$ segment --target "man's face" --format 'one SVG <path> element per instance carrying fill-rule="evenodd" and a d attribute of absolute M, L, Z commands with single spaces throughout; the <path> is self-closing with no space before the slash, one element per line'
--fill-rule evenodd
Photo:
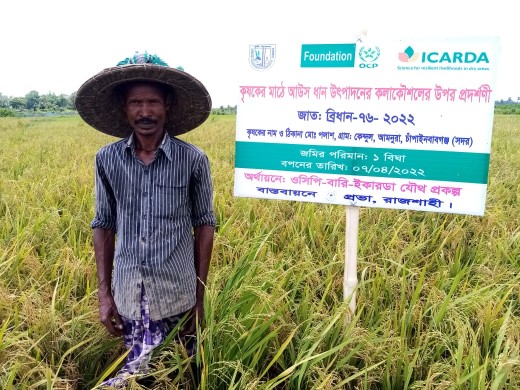
<path fill-rule="evenodd" d="M 169 106 L 166 104 L 164 94 L 158 86 L 152 84 L 142 83 L 130 85 L 127 91 L 124 106 L 124 110 L 130 125 L 138 135 L 145 136 L 149 136 L 156 135 L 163 132 L 166 116 Z"/>

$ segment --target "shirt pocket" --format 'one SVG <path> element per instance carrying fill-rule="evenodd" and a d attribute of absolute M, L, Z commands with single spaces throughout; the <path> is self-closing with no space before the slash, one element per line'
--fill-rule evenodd
<path fill-rule="evenodd" d="M 189 215 L 189 208 L 188 185 L 178 184 L 155 184 L 154 209 L 154 217 L 174 219 Z"/>

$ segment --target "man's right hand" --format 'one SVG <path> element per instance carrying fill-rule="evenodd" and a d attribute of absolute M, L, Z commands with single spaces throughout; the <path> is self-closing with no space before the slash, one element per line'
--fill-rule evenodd
<path fill-rule="evenodd" d="M 103 294 L 99 296 L 99 314 L 100 322 L 107 328 L 108 332 L 115 336 L 123 336 L 123 323 L 116 306 L 112 294 Z"/>

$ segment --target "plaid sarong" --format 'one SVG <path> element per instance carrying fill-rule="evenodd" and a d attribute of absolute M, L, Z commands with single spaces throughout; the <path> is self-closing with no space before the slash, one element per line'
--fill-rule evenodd
<path fill-rule="evenodd" d="M 132 320 L 122 316 L 124 329 L 123 336 L 124 345 L 129 350 L 125 364 L 118 372 L 116 376 L 107 380 L 99 386 L 104 387 L 125 388 L 127 380 L 130 376 L 138 374 L 146 374 L 149 369 L 149 365 L 153 350 L 161 344 L 166 338 L 172 329 L 174 329 L 182 319 L 186 312 L 164 319 L 155 321 L 151 320 L 149 315 L 148 300 L 143 286 L 141 297 L 141 319 L 137 320 Z M 185 346 L 187 355 L 190 357 L 196 353 L 196 340 L 195 336 L 188 336 L 180 340 Z"/>

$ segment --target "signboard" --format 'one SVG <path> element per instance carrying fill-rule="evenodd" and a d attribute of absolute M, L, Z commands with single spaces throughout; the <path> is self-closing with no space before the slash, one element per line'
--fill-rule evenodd
<path fill-rule="evenodd" d="M 498 38 L 484 38 L 415 39 L 388 41 L 359 40 L 355 42 L 279 42 L 248 45 L 244 50 L 243 79 L 237 89 L 239 100 L 236 125 L 235 196 L 339 204 L 351 206 L 391 208 L 478 215 L 484 215 L 494 107 L 494 91 L 498 54 Z"/>

